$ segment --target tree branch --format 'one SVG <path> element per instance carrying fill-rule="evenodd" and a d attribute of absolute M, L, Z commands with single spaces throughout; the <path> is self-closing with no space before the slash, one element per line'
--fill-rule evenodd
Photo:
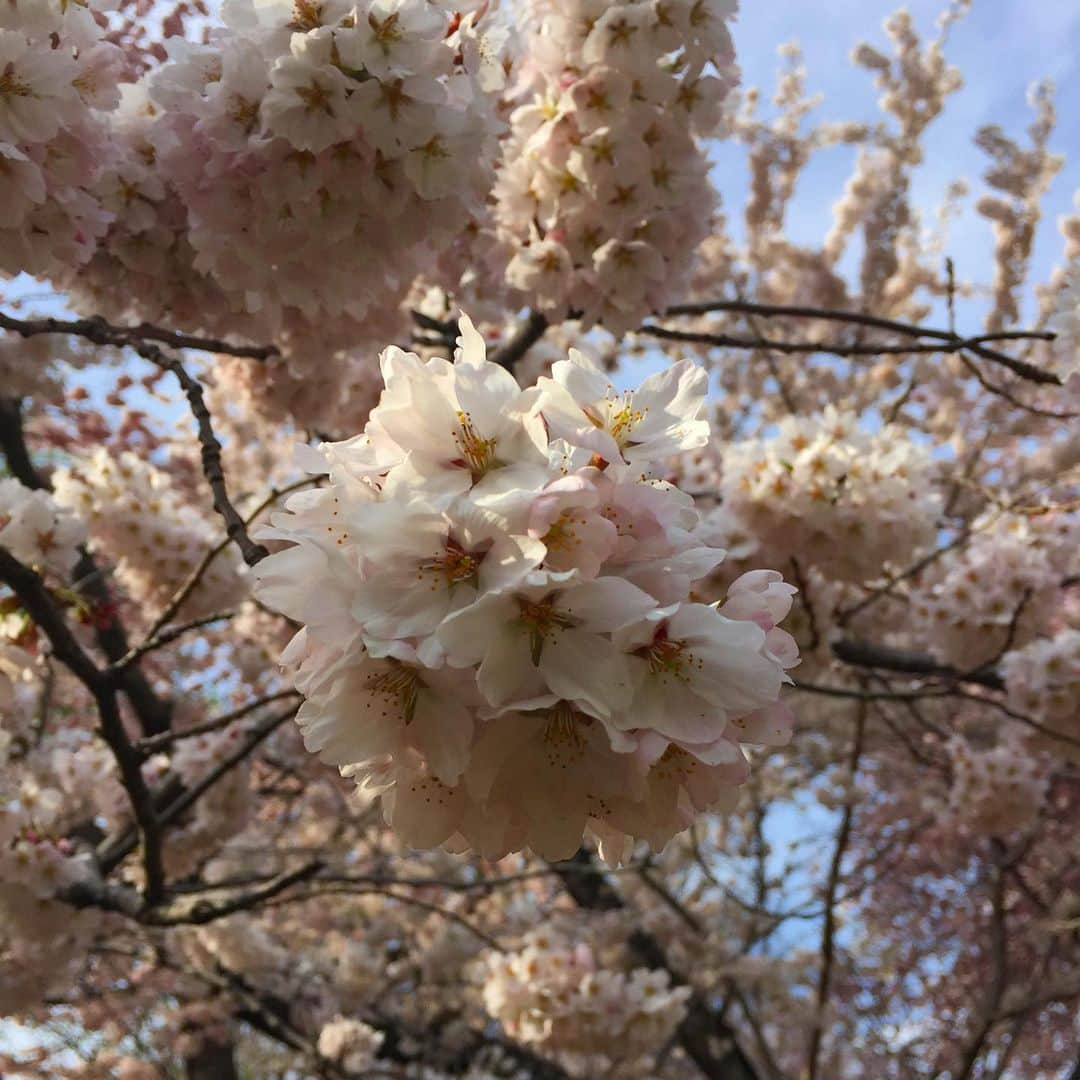
<path fill-rule="evenodd" d="M 826 886 L 822 935 L 820 951 L 821 963 L 816 999 L 816 1014 L 810 1037 L 807 1059 L 806 1080 L 817 1080 L 821 1050 L 824 1018 L 829 999 L 835 956 L 836 908 L 843 860 L 851 834 L 854 811 L 854 804 L 850 796 L 845 802 L 838 828 Z M 861 702 L 856 706 L 855 726 L 848 763 L 849 782 L 853 783 L 859 768 L 867 710 L 867 702 Z"/>
<path fill-rule="evenodd" d="M 857 667 L 886 670 L 921 676 L 936 676 L 950 681 L 972 683 L 996 690 L 1004 690 L 1004 681 L 998 672 L 992 668 L 982 668 L 966 672 L 940 663 L 930 656 L 853 640 L 840 640 L 832 644 L 833 654 L 841 661 Z"/>
<path fill-rule="evenodd" d="M 733 1032 L 697 988 L 693 988 L 687 1004 L 687 1015 L 678 1029 L 677 1038 L 686 1053 L 709 1080 L 757 1080 L 756 1072 L 738 1045 Z M 606 876 L 601 873 L 581 874 L 578 869 L 593 866 L 592 855 L 582 848 L 572 861 L 562 864 L 553 864 L 553 869 L 558 873 L 567 892 L 580 907 L 596 910 L 618 910 L 625 907 L 625 903 Z M 645 930 L 638 930 L 631 935 L 628 944 L 636 959 L 645 966 L 667 972 L 673 985 L 690 985 L 687 979 L 670 966 L 659 942 Z"/>
<path fill-rule="evenodd" d="M 223 340 L 173 332 L 144 322 L 136 326 L 116 326 L 99 317 L 74 320 L 47 318 L 21 320 L 0 312 L 0 328 L 27 338 L 48 334 L 61 334 L 80 337 L 96 344 L 123 347 L 138 341 L 154 341 L 179 349 L 187 349 L 261 360 L 280 355 L 280 350 L 275 345 L 255 346 L 234 344 Z"/>
<path fill-rule="evenodd" d="M 150 329 L 151 334 L 136 328 L 116 327 L 99 318 L 68 321 L 53 319 L 19 320 L 0 312 L 0 328 L 28 337 L 44 334 L 65 334 L 79 336 L 99 345 L 130 349 L 176 378 L 185 394 L 196 422 L 202 457 L 203 471 L 211 489 L 215 509 L 225 522 L 227 535 L 236 543 L 248 565 L 254 565 L 268 554 L 267 548 L 251 540 L 244 521 L 230 501 L 221 462 L 221 447 L 215 436 L 209 411 L 206 407 L 201 384 L 188 373 L 179 359 L 167 356 L 160 348 L 148 341 L 148 337 L 167 335 L 188 344 L 179 347 L 194 347 L 191 342 L 202 342 L 206 348 L 225 343 Z M 233 355 L 252 355 L 251 350 L 238 354 L 234 348 Z"/>
<path fill-rule="evenodd" d="M 49 639 L 54 655 L 70 669 L 94 698 L 99 713 L 99 732 L 113 754 L 130 801 L 143 846 L 143 856 L 146 879 L 145 894 L 148 903 L 156 903 L 165 889 L 159 824 L 150 794 L 141 772 L 141 756 L 128 740 L 118 706 L 115 689 L 111 677 L 96 666 L 75 638 L 67 623 L 57 609 L 47 588 L 40 577 L 13 557 L 6 549 L 0 547 L 0 580 L 10 587 L 28 614 Z"/>
<path fill-rule="evenodd" d="M 491 356 L 491 361 L 511 371 L 533 345 L 541 339 L 550 325 L 546 316 L 538 312 L 532 312 L 509 340 Z"/>
<path fill-rule="evenodd" d="M 130 647 L 125 629 L 117 614 L 108 588 L 93 558 L 88 551 L 83 550 L 73 573 L 75 588 L 92 601 L 98 614 L 107 614 L 107 618 L 95 619 L 94 626 L 97 643 L 109 661 L 114 664 L 127 654 Z M 10 469 L 23 485 L 34 490 L 51 490 L 51 486 L 34 467 L 24 438 L 21 404 L 18 400 L 0 398 L 0 444 Z M 155 692 L 144 674 L 135 667 L 119 674 L 119 682 L 138 718 L 144 734 L 148 735 L 168 730 L 171 721 L 172 705 Z"/>
<path fill-rule="evenodd" d="M 661 339 L 735 349 L 766 350 L 788 354 L 805 354 L 824 353 L 846 358 L 865 356 L 957 353 L 965 350 L 1007 368 L 1022 379 L 1042 385 L 1062 385 L 1061 377 L 994 349 L 986 348 L 986 342 L 1034 338 L 1048 340 L 1043 333 L 984 334 L 968 338 L 947 335 L 933 343 L 876 343 L 810 342 L 692 331 L 682 331 L 646 323 L 637 329 L 637 333 Z"/>

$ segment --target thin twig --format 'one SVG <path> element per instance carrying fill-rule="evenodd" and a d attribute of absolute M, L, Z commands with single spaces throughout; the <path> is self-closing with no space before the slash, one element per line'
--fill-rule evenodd
<path fill-rule="evenodd" d="M 185 580 L 176 590 L 147 632 L 144 642 L 137 648 L 141 650 L 145 644 L 155 637 L 176 615 L 195 590 L 212 562 L 231 543 L 227 536 L 207 551 Z M 259 515 L 277 500 L 312 483 L 317 483 L 317 478 L 306 477 L 280 489 L 275 488 L 251 511 L 245 516 L 245 525 L 250 526 Z M 127 655 L 115 666 L 122 667 L 130 662 Z"/>
<path fill-rule="evenodd" d="M 230 712 L 184 729 L 165 732 L 139 740 L 134 746 L 142 753 L 148 755 L 166 748 L 176 741 L 220 730 L 237 720 L 262 707 L 280 700 L 300 696 L 295 690 L 283 690 L 238 707 Z"/>
<path fill-rule="evenodd" d="M 946 336 L 933 343 L 909 343 L 897 342 L 875 343 L 814 342 L 768 339 L 759 337 L 677 330 L 646 323 L 635 332 L 661 339 L 735 349 L 754 350 L 767 349 L 786 354 L 807 354 L 824 353 L 841 357 L 955 353 L 966 350 L 1007 368 L 1022 378 L 1041 385 L 1063 385 L 1060 377 L 1019 359 L 986 347 L 986 343 L 1001 340 L 1031 339 L 1053 340 L 1042 332 L 998 334 L 987 334 L 966 338 Z"/>
<path fill-rule="evenodd" d="M 821 947 L 821 964 L 816 999 L 816 1016 L 811 1032 L 807 1058 L 806 1080 L 815 1080 L 818 1074 L 825 1014 L 831 989 L 832 974 L 835 961 L 836 905 L 843 861 L 851 834 L 855 802 L 849 797 L 845 802 L 836 836 L 826 887 Z M 860 702 L 856 708 L 854 733 L 848 763 L 848 782 L 853 784 L 858 772 L 863 743 L 867 706 L 865 702 Z"/>
<path fill-rule="evenodd" d="M 530 312 L 530 314 L 507 343 L 490 356 L 493 362 L 511 371 L 535 343 L 541 339 L 549 326 L 548 318 L 539 312 Z"/>
<path fill-rule="evenodd" d="M 49 334 L 61 334 L 80 337 L 97 344 L 121 347 L 135 340 L 154 341 L 173 347 L 262 360 L 279 355 L 280 351 L 275 345 L 255 346 L 235 344 L 223 340 L 173 332 L 145 322 L 135 326 L 117 326 L 97 317 L 75 320 L 63 320 L 52 318 L 42 318 L 27 320 L 17 319 L 0 312 L 0 328 L 17 334 L 24 338 Z M 117 338 L 128 339 L 118 345 Z"/>
<path fill-rule="evenodd" d="M 28 614 L 49 640 L 54 656 L 67 666 L 93 696 L 99 715 L 99 733 L 112 752 L 129 799 L 142 843 L 146 877 L 145 894 L 148 903 L 155 903 L 163 896 L 164 880 L 160 828 L 150 793 L 141 772 L 142 758 L 129 741 L 123 724 L 112 678 L 97 667 L 76 639 L 40 577 L 13 557 L 6 549 L 0 547 L 0 580 L 10 587 Z"/>
<path fill-rule="evenodd" d="M 999 1021 L 998 1012 L 1008 981 L 1007 956 L 1006 883 L 1002 865 L 1003 849 L 1000 842 L 994 838 L 991 842 L 993 851 L 990 873 L 991 915 L 989 928 L 991 969 L 989 981 L 986 986 L 980 1017 L 972 1034 L 960 1056 L 960 1064 L 956 1074 L 958 1080 L 964 1080 L 971 1075 L 993 1026 Z"/>

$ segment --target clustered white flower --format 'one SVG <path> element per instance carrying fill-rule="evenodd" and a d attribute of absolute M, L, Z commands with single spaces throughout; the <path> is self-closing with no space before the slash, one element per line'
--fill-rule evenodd
<path fill-rule="evenodd" d="M 7 885 L 26 889 L 39 897 L 53 896 L 59 887 L 83 875 L 85 871 L 78 859 L 74 857 L 74 849 L 58 827 L 67 808 L 63 793 L 54 787 L 43 785 L 33 775 L 27 774 L 19 779 L 18 786 L 10 789 L 6 780 L 0 784 L 0 879 Z"/>
<path fill-rule="evenodd" d="M 977 747 L 961 735 L 952 736 L 946 745 L 949 755 L 952 779 L 948 811 L 955 820 L 975 832 L 1003 835 L 1023 828 L 1035 818 L 1046 797 L 1048 784 L 1045 770 L 1037 757 L 1027 752 L 1013 732 L 1009 731 L 992 748 Z"/>
<path fill-rule="evenodd" d="M 383 1040 L 383 1035 L 358 1019 L 337 1016 L 322 1026 L 317 1045 L 319 1053 L 342 1066 L 350 1072 L 358 1074 L 372 1067 L 378 1050 Z"/>
<path fill-rule="evenodd" d="M 484 55 L 480 14 L 456 15 L 451 4 L 424 0 L 323 0 L 318 2 L 231 0 L 222 7 L 223 26 L 211 31 L 205 44 L 170 38 L 168 59 L 132 92 L 132 124 L 152 113 L 137 137 L 117 190 L 146 231 L 115 234 L 121 263 L 169 258 L 206 276 L 222 292 L 216 303 L 264 336 L 305 335 L 339 343 L 376 333 L 375 318 L 398 318 L 396 308 L 425 259 L 448 243 L 489 191 L 495 151 L 494 94 L 500 82 Z M 175 236 L 175 208 L 181 209 L 182 238 Z M 142 206 L 129 205 L 145 188 L 148 199 Z"/>
<path fill-rule="evenodd" d="M 236 310 L 215 282 L 195 267 L 196 254 L 187 238 L 187 211 L 160 166 L 161 110 L 150 100 L 145 79 L 137 84 L 125 83 L 120 88 L 120 104 L 110 116 L 110 157 L 93 187 L 93 194 L 110 218 L 107 231 L 94 248 L 88 262 L 68 267 L 58 278 L 75 309 L 96 314 L 118 323 L 146 321 L 222 334 L 257 335 L 262 328 Z"/>
<path fill-rule="evenodd" d="M 1051 325 L 1057 334 L 1057 339 L 1054 344 L 1054 351 L 1058 359 L 1057 372 L 1066 384 L 1075 387 L 1080 386 L 1080 260 L 1074 260 L 1065 271 L 1064 282 L 1057 296 Z"/>
<path fill-rule="evenodd" d="M 205 792 L 175 829 L 175 840 L 165 851 L 166 869 L 170 875 L 181 876 L 190 873 L 205 859 L 220 849 L 222 842 L 240 831 L 248 822 L 252 800 L 248 762 L 244 761 L 227 772 L 224 777 Z M 240 721 L 219 732 L 211 732 L 179 740 L 169 758 L 151 759 L 150 765 L 164 772 L 167 768 L 188 788 L 197 783 L 234 754 L 250 732 L 250 722 Z"/>
<path fill-rule="evenodd" d="M 62 580 L 69 576 L 79 556 L 78 548 L 86 539 L 86 527 L 47 491 L 29 489 L 14 478 L 0 479 L 0 545 L 25 565 L 56 576 Z"/>
<path fill-rule="evenodd" d="M 634 328 L 648 312 L 659 309 L 687 280 L 695 248 L 708 233 L 716 197 L 708 181 L 708 161 L 696 138 L 717 134 L 724 100 L 738 77 L 728 25 L 736 10 L 736 0 L 675 0 L 635 2 L 529 0 L 524 6 L 529 33 L 527 58 L 522 62 L 518 100 L 496 190 L 495 218 L 500 236 L 511 256 L 506 279 L 534 307 L 561 319 L 572 308 L 582 312 L 587 323 L 601 321 L 616 333 Z"/>
<path fill-rule="evenodd" d="M 58 470 L 54 477 L 55 501 L 88 524 L 91 548 L 104 554 L 116 566 L 116 577 L 133 600 L 160 605 L 166 603 L 220 538 L 208 521 L 192 512 L 180 496 L 167 473 L 128 450 L 114 457 L 107 449 L 101 448 L 69 469 Z M 182 611 L 190 618 L 224 609 L 239 593 L 238 560 L 232 551 L 220 553 L 210 564 Z"/>
<path fill-rule="evenodd" d="M 794 590 L 774 571 L 753 571 L 738 578 L 719 607 L 694 602 L 690 590 L 719 564 L 724 552 L 700 542 L 693 500 L 663 481 L 649 479 L 650 470 L 673 454 L 707 440 L 705 372 L 684 360 L 651 377 L 634 392 L 618 392 L 594 363 L 575 350 L 525 392 L 510 373 L 485 358 L 485 345 L 464 317 L 454 363 L 387 348 L 380 359 L 386 387 L 361 436 L 303 452 L 302 465 L 330 476 L 324 487 L 295 494 L 260 535 L 290 545 L 255 567 L 258 600 L 304 625 L 282 656 L 306 700 L 298 716 L 308 747 L 382 797 L 387 819 L 408 844 L 477 849 L 492 858 L 527 846 L 550 858 L 573 855 L 587 826 L 616 860 L 638 836 L 659 847 L 706 809 L 731 806 L 749 768 L 738 743 L 781 744 L 790 734 L 791 715 L 777 698 L 798 650 L 778 624 L 789 611 Z"/>
<path fill-rule="evenodd" d="M 0 276 L 14 276 L 23 271 L 44 276 L 87 261 L 110 218 L 88 189 L 94 184 L 109 154 L 104 113 L 118 104 L 117 86 L 123 53 L 104 39 L 93 9 L 113 6 L 107 3 L 68 3 L 63 0 L 11 0 L 0 7 Z"/>
<path fill-rule="evenodd" d="M 1056 732 L 1074 739 L 1080 739 L 1080 629 L 1068 627 L 1052 637 L 1036 640 L 1024 648 L 1010 652 L 1003 658 L 1002 668 L 1011 707 Z M 1077 756 L 1076 746 L 1034 730 L 1028 736 L 1044 750 L 1061 755 Z"/>
<path fill-rule="evenodd" d="M 723 451 L 723 504 L 762 545 L 754 557 L 783 566 L 791 557 L 835 580 L 864 582 L 881 577 L 887 566 L 904 567 L 934 543 L 941 499 L 934 489 L 935 467 L 930 453 L 890 425 L 873 432 L 860 425 L 857 415 L 828 406 L 822 413 L 806 417 L 789 416 L 780 421 L 776 435 L 737 443 Z"/>
<path fill-rule="evenodd" d="M 274 358 L 258 363 L 236 357 L 221 357 L 214 370 L 219 399 L 226 399 L 244 415 L 256 417 L 270 425 L 290 422 L 303 428 L 332 432 L 350 431 L 362 427 L 383 386 L 378 369 L 369 356 L 347 351 L 334 356 L 330 361 L 314 367 L 294 356 Z"/>
<path fill-rule="evenodd" d="M 933 653 L 944 662 L 968 669 L 995 661 L 1005 649 L 1018 648 L 1029 642 L 1046 622 L 1061 599 L 1059 585 L 1080 563 L 1080 517 L 1069 513 L 1022 514 L 989 512 L 973 521 L 971 542 L 938 560 L 927 583 L 915 594 L 912 611 Z"/>
<path fill-rule="evenodd" d="M 520 951 L 490 956 L 482 992 L 485 1010 L 501 1023 L 508 1036 L 552 1054 L 563 1054 L 586 1059 L 606 1058 L 609 1062 L 629 1063 L 658 1051 L 672 1035 L 685 1015 L 689 987 L 671 987 L 668 972 L 638 969 L 627 972 L 601 967 L 589 946 L 542 931 L 528 936 Z"/>

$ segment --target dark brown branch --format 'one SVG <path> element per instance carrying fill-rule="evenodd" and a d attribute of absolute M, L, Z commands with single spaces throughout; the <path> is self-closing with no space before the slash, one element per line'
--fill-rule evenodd
<path fill-rule="evenodd" d="M 217 783 L 249 754 L 278 727 L 296 713 L 294 708 L 267 718 L 256 725 L 248 735 L 234 750 L 203 777 L 189 788 L 180 792 L 157 813 L 157 820 L 162 827 L 169 825 L 188 809 L 208 790 Z M 108 873 L 134 850 L 137 839 L 129 832 L 124 832 L 102 844 L 98 851 L 98 860 L 104 874 Z M 132 747 L 132 751 L 140 761 L 141 755 Z"/>
<path fill-rule="evenodd" d="M 824 1020 L 829 1000 L 835 957 L 836 909 L 843 860 L 849 843 L 854 815 L 854 803 L 850 796 L 845 802 L 836 836 L 826 887 L 821 945 L 820 950 L 821 962 L 816 998 L 816 1016 L 811 1030 L 806 1069 L 807 1080 L 817 1080 L 820 1060 Z M 848 779 L 851 784 L 857 775 L 862 752 L 867 706 L 864 701 L 856 706 L 855 724 L 848 764 Z"/>
<path fill-rule="evenodd" d="M 146 634 L 144 641 L 138 648 L 142 650 L 177 614 L 181 608 L 197 587 L 212 562 L 231 542 L 227 537 L 207 551 L 201 560 L 177 589 Z M 275 488 L 245 517 L 245 525 L 250 526 L 259 515 L 276 500 L 296 490 L 316 482 L 315 478 L 306 477 L 282 488 Z M 125 666 L 129 661 L 125 656 L 116 666 Z"/>
<path fill-rule="evenodd" d="M 169 627 L 130 650 L 121 660 L 111 666 L 110 671 L 119 672 L 147 654 L 173 642 L 191 631 L 232 619 L 236 616 L 236 611 L 223 611 L 206 615 Z"/>
<path fill-rule="evenodd" d="M 765 304 L 741 301 L 709 301 L 671 306 L 663 313 L 665 317 L 708 314 L 715 312 L 728 312 L 769 317 L 794 318 L 838 322 L 888 331 L 917 338 L 928 338 L 948 342 L 958 341 L 962 338 L 953 328 L 945 330 L 889 319 L 864 313 L 808 306 Z M 1006 341 L 1054 341 L 1057 335 L 1048 331 L 1004 331 L 980 336 L 981 342 Z"/>
<path fill-rule="evenodd" d="M 99 616 L 107 613 L 108 617 L 95 619 L 95 636 L 98 644 L 110 662 L 115 663 L 130 651 L 125 629 L 118 617 L 107 586 L 92 556 L 84 549 L 74 571 L 75 588 L 90 600 Z M 51 490 L 51 485 L 34 468 L 24 436 L 20 401 L 0 398 L 0 444 L 10 469 L 24 486 L 36 490 Z M 131 704 L 145 734 L 154 734 L 168 729 L 171 719 L 172 705 L 155 692 L 144 674 L 136 668 L 121 672 L 119 683 Z"/>
<path fill-rule="evenodd" d="M 757 1080 L 756 1072 L 738 1045 L 734 1033 L 700 992 L 695 987 L 687 1003 L 687 1014 L 676 1033 L 679 1043 L 705 1076 L 713 1080 Z M 566 890 L 579 906 L 593 910 L 617 910 L 625 907 L 624 902 L 607 877 L 601 874 L 583 874 L 575 872 L 579 867 L 592 866 L 592 856 L 583 849 L 569 863 L 553 864 L 553 868 L 559 875 Z M 646 931 L 638 930 L 631 935 L 628 944 L 638 962 L 649 968 L 666 971 L 673 985 L 689 985 L 688 980 L 670 966 L 659 942 Z"/>
<path fill-rule="evenodd" d="M 939 677 L 950 681 L 972 683 L 996 690 L 1004 690 L 1004 681 L 998 672 L 990 667 L 965 672 L 940 663 L 930 656 L 853 640 L 840 640 L 833 644 L 832 651 L 839 660 L 857 667 L 893 671 L 906 674 L 929 677 Z"/>
<path fill-rule="evenodd" d="M 0 447 L 3 451 L 10 471 L 25 487 L 36 490 L 47 489 L 48 485 L 39 475 L 32 462 L 23 435 L 22 412 L 22 402 L 17 399 L 0 397 Z"/>
<path fill-rule="evenodd" d="M 517 363 L 523 358 L 530 348 L 542 338 L 549 326 L 549 322 L 546 316 L 538 312 L 530 312 L 528 317 L 509 340 L 491 356 L 491 361 L 511 371 Z"/>
<path fill-rule="evenodd" d="M 48 638 L 55 657 L 67 666 L 92 695 L 98 710 L 100 734 L 112 752 L 129 798 L 142 841 L 146 877 L 145 894 L 148 903 L 156 903 L 164 892 L 164 876 L 159 825 L 150 794 L 141 772 L 142 758 L 129 741 L 124 728 L 111 676 L 99 669 L 77 641 L 40 577 L 13 557 L 6 549 L 0 547 L 0 580 L 10 587 L 29 616 Z"/>
<path fill-rule="evenodd" d="M 138 752 L 148 755 L 163 749 L 180 740 L 219 730 L 239 719 L 264 706 L 286 698 L 299 698 L 299 694 L 293 690 L 283 690 L 248 703 L 222 715 L 180 730 L 172 730 L 139 740 L 135 745 Z"/>
<path fill-rule="evenodd" d="M 155 341 L 174 348 L 187 349 L 261 360 L 281 354 L 275 345 L 255 346 L 235 344 L 223 340 L 173 332 L 147 323 L 142 323 L 136 326 L 116 326 L 98 317 L 75 320 L 63 320 L 52 318 L 25 320 L 17 319 L 0 312 L 0 328 L 27 338 L 48 334 L 62 334 L 80 337 L 96 344 L 123 347 L 138 341 Z"/>
<path fill-rule="evenodd" d="M 965 528 L 944 546 L 935 549 L 912 564 L 904 570 L 891 577 L 880 586 L 874 588 L 861 600 L 838 611 L 836 617 L 841 625 L 892 591 L 897 585 L 912 577 L 967 541 L 972 533 Z"/>
<path fill-rule="evenodd" d="M 245 521 L 230 500 L 221 461 L 221 446 L 215 435 L 210 414 L 205 402 L 201 383 L 187 372 L 178 359 L 168 357 L 154 346 L 140 345 L 134 346 L 139 354 L 175 376 L 186 396 L 197 425 L 204 474 L 211 489 L 215 509 L 225 522 L 227 535 L 238 546 L 245 561 L 251 567 L 270 554 L 267 549 L 250 538 Z"/>
<path fill-rule="evenodd" d="M 989 930 L 991 971 L 980 1013 L 975 1029 L 960 1056 L 960 1066 L 955 1075 L 960 1080 L 964 1080 L 971 1075 L 993 1027 L 998 1020 L 998 1011 L 1006 989 L 1008 977 L 1007 963 L 1006 880 L 1002 864 L 1004 852 L 1000 841 L 992 839 L 993 858 L 990 875 L 991 913 Z"/>
<path fill-rule="evenodd" d="M 1062 420 L 1073 419 L 1079 414 L 1069 411 L 1064 412 L 1045 409 L 1022 402 L 1006 387 L 994 383 L 985 377 L 978 367 L 962 350 L 958 354 L 960 360 L 966 369 L 988 393 L 1000 397 L 1015 408 L 1048 419 Z"/>
<path fill-rule="evenodd" d="M 752 336 L 677 330 L 652 324 L 646 324 L 638 328 L 637 333 L 667 340 L 746 350 L 769 350 L 784 354 L 805 354 L 824 353 L 846 358 L 864 356 L 957 353 L 965 350 L 1007 368 L 1020 377 L 1041 385 L 1063 385 L 1058 376 L 994 349 L 987 348 L 986 343 L 994 341 L 1037 338 L 1047 340 L 1043 333 L 1022 334 L 1015 332 L 1009 334 L 981 335 L 968 338 L 946 335 L 939 337 L 937 332 L 926 335 L 935 337 L 935 343 L 912 342 L 862 343 L 793 341 Z"/>
<path fill-rule="evenodd" d="M 209 411 L 206 406 L 201 384 L 189 374 L 178 359 L 167 355 L 136 328 L 115 327 L 99 318 L 67 321 L 53 319 L 19 320 L 0 312 L 0 328 L 28 337 L 44 334 L 66 334 L 78 336 L 102 346 L 131 349 L 147 360 L 176 378 L 185 394 L 196 422 L 201 449 L 203 472 L 211 489 L 215 509 L 225 522 L 227 535 L 236 543 L 248 565 L 254 565 L 268 554 L 267 548 L 250 540 L 244 520 L 230 501 L 221 462 L 221 447 L 215 436 Z M 210 341 L 180 335 L 190 348 L 193 341 Z M 208 342 L 215 346 L 224 343 Z"/>
<path fill-rule="evenodd" d="M 213 888 L 193 895 L 185 894 L 176 897 L 163 904 L 148 908 L 140 914 L 138 921 L 146 925 L 165 926 L 207 924 L 239 911 L 251 910 L 282 893 L 293 885 L 311 878 L 323 867 L 319 860 L 312 860 L 300 867 L 280 874 L 252 888 L 239 890 L 226 887 Z"/>

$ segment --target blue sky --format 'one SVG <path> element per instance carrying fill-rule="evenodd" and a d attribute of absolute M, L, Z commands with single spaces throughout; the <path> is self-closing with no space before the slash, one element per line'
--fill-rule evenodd
<path fill-rule="evenodd" d="M 1059 122 L 1052 146 L 1069 158 L 1050 190 L 1034 256 L 1037 281 L 1060 261 L 1062 246 L 1055 219 L 1072 209 L 1073 194 L 1080 185 L 1080 128 L 1070 107 L 1080 99 L 1080 4 L 1072 0 L 975 0 L 972 12 L 951 29 L 945 56 L 963 72 L 966 85 L 948 100 L 944 114 L 928 129 L 925 160 L 915 176 L 914 203 L 929 216 L 938 205 L 949 182 L 960 176 L 970 180 L 973 198 L 984 190 L 979 178 L 988 160 L 971 140 L 979 126 L 995 122 L 1012 136 L 1023 136 L 1033 115 L 1026 102 L 1028 86 L 1047 76 L 1056 82 Z M 871 74 L 852 65 L 848 55 L 860 39 L 888 52 L 882 21 L 900 4 L 886 0 L 753 0 L 742 4 L 734 35 L 745 86 L 760 86 L 764 102 L 770 97 L 779 63 L 776 46 L 794 39 L 802 45 L 808 70 L 808 91 L 826 96 L 816 115 L 828 120 L 879 118 Z M 797 241 L 819 244 L 831 221 L 831 206 L 840 193 L 853 156 L 847 147 L 824 151 L 805 176 L 789 218 L 789 234 Z M 991 273 L 992 239 L 989 224 L 970 211 L 952 226 L 949 248 L 960 276 L 985 280 Z M 716 173 L 729 216 L 740 217 L 747 188 L 743 154 L 728 155 L 722 151 L 716 156 L 731 177 Z M 923 39 L 932 37 L 944 0 L 911 0 L 907 6 Z"/>

